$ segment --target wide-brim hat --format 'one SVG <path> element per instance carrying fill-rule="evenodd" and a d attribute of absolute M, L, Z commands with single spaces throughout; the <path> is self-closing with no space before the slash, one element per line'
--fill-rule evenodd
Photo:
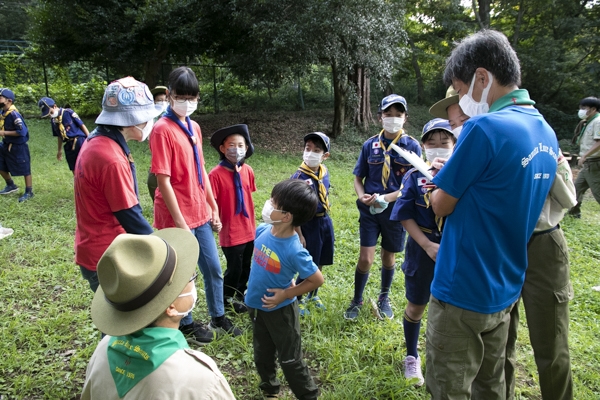
<path fill-rule="evenodd" d="M 199 254 L 198 242 L 192 233 L 179 228 L 167 228 L 148 235 L 124 234 L 117 236 L 102 256 L 97 266 L 98 279 L 100 284 L 94 296 L 91 309 L 92 320 L 100 331 L 111 336 L 118 336 L 130 334 L 148 326 L 158 318 L 179 296 L 195 272 Z"/>
<path fill-rule="evenodd" d="M 425 142 L 429 134 L 430 133 L 436 130 L 442 130 L 446 131 L 450 134 L 454 135 L 452 129 L 448 120 L 440 118 L 436 118 L 432 120 L 425 124 L 422 131 L 421 142 Z"/>
<path fill-rule="evenodd" d="M 384 111 L 392 105 L 395 104 L 400 104 L 404 107 L 404 112 L 408 111 L 407 103 L 405 98 L 399 95 L 395 94 L 391 94 L 383 98 L 379 106 L 379 111 Z"/>
<path fill-rule="evenodd" d="M 430 114 L 437 118 L 448 119 L 447 109 L 450 105 L 459 103 L 459 96 L 457 91 L 452 87 L 454 86 L 450 86 L 447 90 L 445 98 L 435 103 L 429 110 Z"/>
<path fill-rule="evenodd" d="M 254 152 L 254 148 L 250 138 L 248 127 L 246 124 L 238 124 L 236 125 L 230 126 L 222 128 L 216 131 L 211 135 L 210 140 L 211 145 L 221 154 L 223 154 L 219 148 L 227 137 L 233 134 L 238 134 L 242 136 L 245 140 L 248 147 L 245 158 L 249 158 Z"/>
<path fill-rule="evenodd" d="M 321 132 L 313 132 L 304 136 L 304 140 L 305 144 L 309 139 L 315 139 L 320 140 L 324 144 L 326 151 L 326 152 L 330 152 L 330 139 L 328 136 Z"/>
<path fill-rule="evenodd" d="M 40 108 L 41 112 L 41 117 L 45 117 L 49 115 L 50 111 L 50 108 L 54 106 L 56 104 L 54 100 L 52 98 L 46 97 L 42 97 L 38 102 L 38 107 Z"/>
<path fill-rule="evenodd" d="M 102 102 L 102 111 L 95 121 L 96 124 L 103 125 L 110 125 L 124 127 L 137 125 L 152 120 L 163 112 L 163 107 L 159 104 L 154 105 L 154 98 L 147 85 L 134 79 L 133 77 L 126 77 L 115 81 L 108 85 L 105 90 Z"/>

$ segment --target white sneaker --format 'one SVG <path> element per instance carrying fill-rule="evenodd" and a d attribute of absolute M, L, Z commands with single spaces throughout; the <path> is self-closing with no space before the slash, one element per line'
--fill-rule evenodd
<path fill-rule="evenodd" d="M 424 383 L 424 379 L 421 370 L 421 362 L 420 357 L 407 356 L 404 360 L 404 367 L 405 369 L 404 374 L 406 380 L 415 380 L 415 386 L 422 386 Z"/>

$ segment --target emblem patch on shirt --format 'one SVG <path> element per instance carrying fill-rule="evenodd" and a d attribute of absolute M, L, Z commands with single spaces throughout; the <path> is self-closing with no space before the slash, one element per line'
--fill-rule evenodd
<path fill-rule="evenodd" d="M 379 149 L 375 149 L 374 151 L 373 149 L 373 154 L 377 155 L 378 153 L 379 155 L 380 151 Z"/>
<path fill-rule="evenodd" d="M 309 178 L 310 179 L 305 179 L 305 183 L 308 185 L 312 185 L 313 184 L 311 179 Z"/>
<path fill-rule="evenodd" d="M 425 177 L 420 177 L 422 178 L 418 178 L 418 186 L 423 186 L 429 183 L 430 181 Z"/>
<path fill-rule="evenodd" d="M 373 149 L 378 148 L 380 148 L 381 147 L 380 142 L 377 141 L 372 143 L 372 147 Z"/>

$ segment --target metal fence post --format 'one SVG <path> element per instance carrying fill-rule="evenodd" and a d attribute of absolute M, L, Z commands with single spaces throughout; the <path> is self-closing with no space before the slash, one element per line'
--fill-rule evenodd
<path fill-rule="evenodd" d="M 46 97 L 50 97 L 49 95 L 48 82 L 46 68 L 44 60 L 42 63 L 44 79 L 46 95 Z"/>

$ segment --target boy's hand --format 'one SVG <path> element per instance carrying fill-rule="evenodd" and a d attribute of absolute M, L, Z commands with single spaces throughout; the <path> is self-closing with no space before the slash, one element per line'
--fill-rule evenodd
<path fill-rule="evenodd" d="M 358 199 L 364 204 L 368 206 L 371 206 L 376 201 L 378 194 L 366 194 L 366 193 L 361 197 Z"/>
<path fill-rule="evenodd" d="M 432 168 L 431 172 L 432 176 L 435 176 L 448 160 L 448 159 L 443 158 L 439 157 L 436 157 L 431 163 Z"/>
<path fill-rule="evenodd" d="M 434 261 L 436 261 L 437 254 L 439 249 L 439 243 L 429 242 L 429 245 L 424 249 L 429 257 Z"/>
<path fill-rule="evenodd" d="M 213 231 L 219 233 L 222 228 L 222 224 L 219 217 L 218 213 L 213 213 L 213 217 L 211 221 L 211 226 Z"/>
<path fill-rule="evenodd" d="M 278 305 L 282 302 L 287 299 L 285 289 L 277 288 L 274 289 L 267 289 L 267 292 L 274 294 L 271 296 L 263 295 L 262 301 L 264 305 L 261 307 L 268 309 L 272 309 Z"/>

